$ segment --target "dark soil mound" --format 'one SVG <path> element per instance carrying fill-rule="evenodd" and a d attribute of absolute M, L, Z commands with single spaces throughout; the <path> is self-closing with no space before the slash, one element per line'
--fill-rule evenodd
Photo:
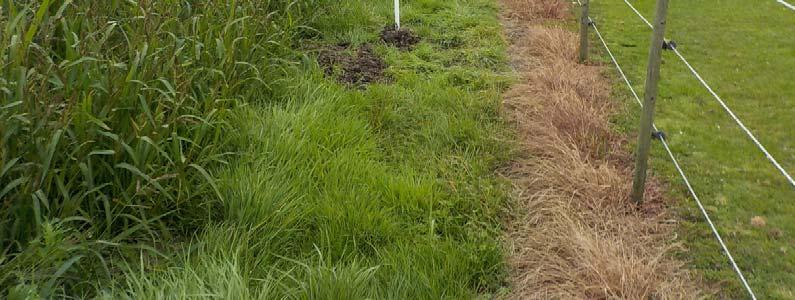
<path fill-rule="evenodd" d="M 398 48 L 402 50 L 411 50 L 413 46 L 420 42 L 421 38 L 408 29 L 404 28 L 397 30 L 392 26 L 386 26 L 382 31 L 380 35 L 382 40 L 388 44 Z"/>
<path fill-rule="evenodd" d="M 335 76 L 339 82 L 352 86 L 363 87 L 368 84 L 378 82 L 384 82 L 386 79 L 384 72 L 387 66 L 383 59 L 377 56 L 373 51 L 370 45 L 365 44 L 361 46 L 352 55 L 348 50 L 348 44 L 341 44 L 321 50 L 318 57 L 318 61 L 327 76 Z"/>

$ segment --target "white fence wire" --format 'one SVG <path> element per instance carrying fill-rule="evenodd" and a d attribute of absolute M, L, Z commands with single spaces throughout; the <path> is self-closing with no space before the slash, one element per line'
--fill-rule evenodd
<path fill-rule="evenodd" d="M 792 10 L 795 10 L 795 5 L 789 3 L 783 0 L 775 0 L 779 3 Z"/>
<path fill-rule="evenodd" d="M 689 180 L 668 144 L 664 136 L 660 135 L 660 139 L 667 153 L 685 184 L 707 222 L 713 234 L 718 241 L 724 252 L 742 283 L 752 299 L 757 299 L 753 291 L 724 241 L 721 236 Z M 642 107 L 643 103 L 635 90 L 633 86 L 621 67 L 598 28 L 595 22 L 591 22 L 594 31 L 610 57 L 620 75 L 626 84 L 637 103 Z M 656 125 L 653 124 L 654 131 L 659 131 Z"/>
<path fill-rule="evenodd" d="M 673 47 L 673 51 L 682 62 L 687 66 L 689 70 L 695 77 L 717 101 L 725 111 L 744 132 L 764 155 L 785 178 L 792 187 L 795 187 L 795 180 L 788 172 L 757 138 L 751 131 L 730 108 L 725 102 L 713 89 L 700 74 L 681 53 L 676 47 Z M 647 24 L 649 28 L 653 28 L 652 24 L 627 0 L 623 0 L 629 7 L 643 22 Z"/>

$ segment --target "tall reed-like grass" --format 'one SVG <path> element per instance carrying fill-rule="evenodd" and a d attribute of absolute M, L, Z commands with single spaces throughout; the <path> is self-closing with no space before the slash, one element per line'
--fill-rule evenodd
<path fill-rule="evenodd" d="M 499 114 L 499 90 L 505 86 L 503 46 L 497 32 L 496 7 L 492 0 L 433 0 L 410 2 L 405 7 L 406 25 L 424 39 L 413 51 L 402 51 L 381 43 L 378 36 L 391 13 L 391 3 L 375 1 L 279 0 L 1 1 L 0 57 L 0 130 L 2 158 L 0 181 L 0 298 L 37 298 L 179 299 L 188 298 L 257 299 L 463 299 L 500 291 L 504 283 L 504 262 L 498 233 L 507 183 L 497 179 L 493 171 L 511 155 Z M 324 76 L 308 48 L 367 44 L 389 64 L 390 84 L 374 84 L 362 89 L 349 89 Z"/>
<path fill-rule="evenodd" d="M 267 101 L 282 72 L 280 68 L 296 36 L 306 31 L 303 26 L 323 0 L 299 1 L 270 0 L 208 1 L 108 1 L 62 0 L 24 1 L 6 0 L 0 5 L 0 189 L 0 291 L 13 286 L 36 285 L 44 298 L 63 292 L 78 293 L 87 288 L 83 282 L 107 277 L 118 271 L 106 262 L 112 256 L 127 255 L 128 250 L 145 249 L 154 255 L 167 246 L 156 243 L 162 238 L 190 234 L 215 217 L 222 202 L 212 171 L 232 155 L 224 137 L 232 129 L 226 122 L 231 108 L 252 101 Z"/>

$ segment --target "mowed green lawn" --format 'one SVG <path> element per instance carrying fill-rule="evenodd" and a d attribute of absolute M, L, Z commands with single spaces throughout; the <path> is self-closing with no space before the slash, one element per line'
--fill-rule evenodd
<path fill-rule="evenodd" d="M 752 287 L 761 299 L 795 299 L 795 190 L 754 145 L 672 52 L 664 52 L 656 123 L 668 136 L 672 147 Z M 676 41 L 678 48 L 790 174 L 795 174 L 795 143 L 793 139 L 795 108 L 795 12 L 772 0 L 740 0 L 700 1 L 674 1 L 670 3 L 667 37 Z M 687 249 L 683 255 L 692 262 L 690 267 L 697 270 L 725 296 L 742 299 L 745 292 L 692 199 L 687 195 L 681 180 L 660 145 L 655 145 L 652 170 L 659 176 L 665 177 L 682 200 L 682 239 Z M 635 87 L 642 93 L 651 30 L 620 0 L 593 0 L 591 14 Z M 627 130 L 635 131 L 639 107 L 627 97 L 627 110 L 631 116 L 625 123 Z M 654 15 L 654 0 L 632 0 L 633 4 L 651 21 Z M 764 226 L 754 226 L 751 221 L 756 215 L 765 219 Z M 627 90 L 623 83 L 616 89 Z M 601 60 L 610 62 L 603 54 Z"/>

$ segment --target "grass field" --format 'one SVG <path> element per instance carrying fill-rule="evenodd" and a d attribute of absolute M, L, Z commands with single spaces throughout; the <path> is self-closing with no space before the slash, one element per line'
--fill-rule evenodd
<path fill-rule="evenodd" d="M 758 296 L 767 299 L 795 299 L 795 223 L 792 217 L 795 213 L 795 191 L 687 70 L 673 53 L 664 54 L 656 123 L 667 134 L 672 146 L 728 245 Z M 666 36 L 679 44 L 678 48 L 791 175 L 795 172 L 795 143 L 793 139 L 792 118 L 795 113 L 795 72 L 795 41 L 791 38 L 795 31 L 795 13 L 775 1 L 671 1 Z M 653 155 L 653 172 L 669 179 L 672 190 L 678 190 L 682 203 L 682 240 L 687 248 L 683 255 L 692 261 L 692 266 L 728 298 L 742 298 L 745 292 L 710 231 L 661 148 L 658 144 Z M 621 0 L 592 0 L 592 15 L 638 91 L 642 91 L 650 30 Z M 631 1 L 648 19 L 653 19 L 654 1 L 650 0 Z M 628 97 L 627 110 L 632 117 L 624 122 L 628 130 L 634 130 L 639 109 Z M 764 225 L 753 226 L 751 219 L 758 216 L 764 219 Z"/>
<path fill-rule="evenodd" d="M 147 1 L 47 1 L 3 1 L 0 17 L 0 194 L 0 244 L 0 298 L 16 299 L 64 296 L 143 299 L 185 298 L 262 299 L 459 299 L 501 293 L 505 280 L 500 220 L 507 204 L 509 185 L 493 172 L 511 157 L 511 137 L 500 117 L 500 94 L 509 79 L 495 2 L 487 0 L 421 0 L 405 2 L 403 24 L 423 38 L 413 51 L 402 51 L 379 42 L 378 34 L 391 20 L 391 1 Z M 318 46 L 349 44 L 351 48 L 368 43 L 388 65 L 389 83 L 373 84 L 365 89 L 349 88 L 325 76 L 315 59 Z"/>

